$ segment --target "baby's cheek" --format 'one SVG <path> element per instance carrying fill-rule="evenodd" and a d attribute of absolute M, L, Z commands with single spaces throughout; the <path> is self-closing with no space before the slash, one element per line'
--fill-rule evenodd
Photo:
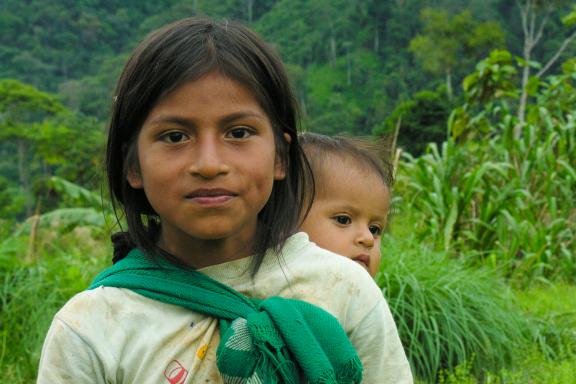
<path fill-rule="evenodd" d="M 374 277 L 378 271 L 380 267 L 381 261 L 381 253 L 379 252 L 377 252 L 375 256 L 373 258 L 370 269 L 370 274 Z"/>
<path fill-rule="evenodd" d="M 326 249 L 340 256 L 342 256 L 352 260 L 356 255 L 353 248 L 347 244 L 342 242 L 339 243 L 335 241 L 328 241 L 321 247 Z"/>

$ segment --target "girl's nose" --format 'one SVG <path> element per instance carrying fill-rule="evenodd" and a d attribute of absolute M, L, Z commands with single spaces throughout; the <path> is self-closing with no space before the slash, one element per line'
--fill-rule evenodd
<path fill-rule="evenodd" d="M 374 245 L 374 237 L 372 233 L 370 232 L 369 228 L 365 227 L 367 228 L 360 228 L 356 236 L 356 240 L 355 241 L 357 245 L 367 248 L 372 248 Z"/>
<path fill-rule="evenodd" d="M 189 168 L 189 174 L 207 179 L 211 179 L 225 174 L 229 172 L 229 167 L 224 158 L 221 146 L 218 142 L 217 138 L 202 138 L 197 141 L 197 143 L 192 150 L 193 154 Z"/>

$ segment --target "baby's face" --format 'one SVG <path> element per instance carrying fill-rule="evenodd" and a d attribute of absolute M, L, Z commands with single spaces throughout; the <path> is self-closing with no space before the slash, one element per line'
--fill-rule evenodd
<path fill-rule="evenodd" d="M 315 199 L 313 205 L 301 228 L 318 246 L 347 257 L 359 263 L 373 276 L 378 270 L 381 258 L 380 242 L 382 232 L 385 228 L 390 201 L 389 190 L 378 176 L 371 173 L 353 170 L 343 172 L 335 166 L 327 166 L 326 172 L 331 172 L 321 179 L 322 185 L 317 187 L 322 191 Z"/>

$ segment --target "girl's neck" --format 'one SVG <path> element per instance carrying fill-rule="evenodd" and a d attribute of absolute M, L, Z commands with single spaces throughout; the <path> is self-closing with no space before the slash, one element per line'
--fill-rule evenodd
<path fill-rule="evenodd" d="M 239 235 L 233 238 L 219 239 L 199 239 L 189 238 L 184 240 L 182 237 L 173 237 L 161 232 L 158 244 L 162 249 L 164 249 L 184 263 L 196 269 L 198 269 L 246 257 L 252 255 L 253 251 L 253 242 L 254 236 Z"/>

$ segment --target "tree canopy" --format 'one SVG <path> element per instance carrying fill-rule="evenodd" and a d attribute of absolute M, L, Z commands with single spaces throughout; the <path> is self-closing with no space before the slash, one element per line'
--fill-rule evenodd
<path fill-rule="evenodd" d="M 35 181 L 42 175 L 68 175 L 88 187 L 100 168 L 98 151 L 101 147 L 104 128 L 112 101 L 114 84 L 131 49 L 144 35 L 166 23 L 186 16 L 205 15 L 218 19 L 228 18 L 247 23 L 277 49 L 286 63 L 303 111 L 303 126 L 309 130 L 332 134 L 345 132 L 357 135 L 390 135 L 399 127 L 399 144 L 413 154 L 421 153 L 427 140 L 441 142 L 445 137 L 449 109 L 463 101 L 463 90 L 458 84 L 492 48 L 506 48 L 515 62 L 521 64 L 510 78 L 513 88 L 520 91 L 519 97 L 508 99 L 521 117 L 531 108 L 521 107 L 532 100 L 540 71 L 558 72 L 563 61 L 576 53 L 574 18 L 570 1 L 558 0 L 554 2 L 490 0 L 453 1 L 445 0 L 344 1 L 310 0 L 229 0 L 216 2 L 204 0 L 116 1 L 91 0 L 54 2 L 5 0 L 0 8 L 0 80 L 0 172 L 10 189 L 24 187 L 30 211 Z M 541 31 L 540 44 L 533 44 L 529 56 L 525 50 L 532 26 L 522 19 L 534 20 L 532 39 Z M 79 160 L 76 167 L 64 160 L 65 156 Z M 478 81 L 491 81 L 488 75 Z"/>

